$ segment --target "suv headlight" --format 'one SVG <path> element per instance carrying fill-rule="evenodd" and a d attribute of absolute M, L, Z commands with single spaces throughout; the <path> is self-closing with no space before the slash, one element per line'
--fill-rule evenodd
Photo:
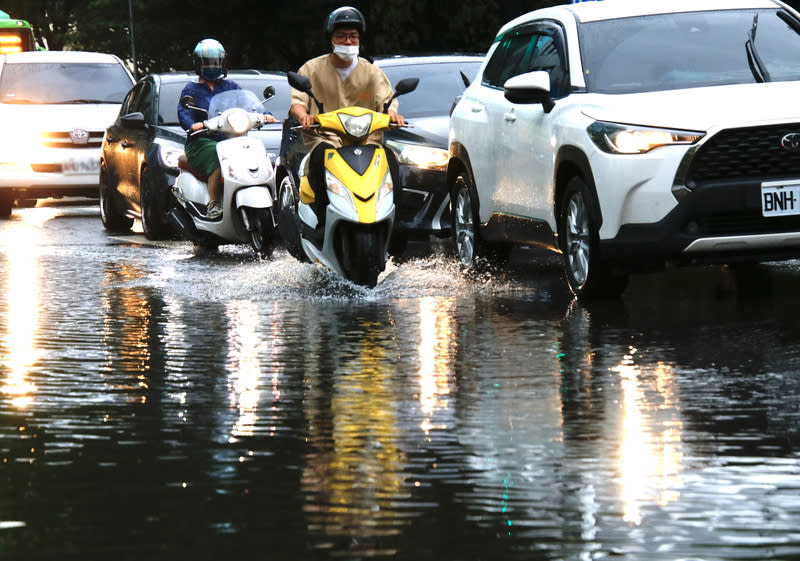
<path fill-rule="evenodd" d="M 391 148 L 397 155 L 399 163 L 421 168 L 438 169 L 445 170 L 449 159 L 449 154 L 448 150 L 441 149 L 417 144 L 410 144 L 393 140 L 385 140 L 385 144 Z"/>
<path fill-rule="evenodd" d="M 619 154 L 636 154 L 645 153 L 657 147 L 670 145 L 693 144 L 705 135 L 699 132 L 647 127 L 599 121 L 595 121 L 587 129 L 588 134 L 596 145 L 605 152 Z"/>
<path fill-rule="evenodd" d="M 368 134 L 371 128 L 372 122 L 372 114 L 368 113 L 358 116 L 349 115 L 341 113 L 338 115 L 343 127 L 348 134 L 357 139 L 362 138 Z"/>

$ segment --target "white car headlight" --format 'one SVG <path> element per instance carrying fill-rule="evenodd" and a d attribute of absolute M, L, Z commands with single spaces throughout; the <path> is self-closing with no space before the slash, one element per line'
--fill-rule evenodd
<path fill-rule="evenodd" d="M 645 153 L 660 146 L 693 144 L 705 135 L 701 132 L 656 128 L 606 122 L 596 121 L 587 128 L 587 132 L 595 144 L 604 152 L 622 154 L 636 154 Z"/>
<path fill-rule="evenodd" d="M 240 109 L 237 109 L 230 112 L 227 117 L 228 124 L 235 133 L 241 135 L 246 133 L 251 127 L 249 114 L 245 111 Z"/>
<path fill-rule="evenodd" d="M 430 169 L 445 169 L 449 159 L 449 152 L 443 149 L 427 146 L 415 144 L 410 144 L 393 140 L 386 140 L 385 143 L 388 146 L 397 154 L 398 162 L 416 167 Z"/>
<path fill-rule="evenodd" d="M 360 116 L 354 116 L 341 113 L 338 115 L 343 127 L 348 134 L 357 139 L 362 138 L 368 134 L 370 130 L 372 122 L 372 114 L 366 113 Z"/>
<path fill-rule="evenodd" d="M 167 145 L 161 144 L 158 147 L 158 152 L 159 162 L 162 167 L 178 170 L 178 161 L 180 156 L 184 154 L 184 151 L 178 148 Z"/>

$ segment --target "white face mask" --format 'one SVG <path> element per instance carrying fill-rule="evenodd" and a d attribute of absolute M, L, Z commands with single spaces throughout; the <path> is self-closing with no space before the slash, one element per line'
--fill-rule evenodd
<path fill-rule="evenodd" d="M 355 45 L 333 44 L 333 51 L 336 56 L 345 61 L 351 61 L 358 56 L 359 52 L 359 45 Z"/>

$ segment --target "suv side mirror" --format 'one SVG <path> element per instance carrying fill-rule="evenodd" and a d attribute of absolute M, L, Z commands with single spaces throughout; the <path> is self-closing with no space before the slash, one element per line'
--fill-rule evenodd
<path fill-rule="evenodd" d="M 545 113 L 549 113 L 554 108 L 555 104 L 550 93 L 551 87 L 549 74 L 545 71 L 536 71 L 515 76 L 507 80 L 504 85 L 504 97 L 514 104 L 542 104 Z"/>

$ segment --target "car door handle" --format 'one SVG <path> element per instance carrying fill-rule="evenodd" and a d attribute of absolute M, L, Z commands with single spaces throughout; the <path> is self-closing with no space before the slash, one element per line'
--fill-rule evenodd
<path fill-rule="evenodd" d="M 473 103 L 471 106 L 471 111 L 474 113 L 478 113 L 483 111 L 485 107 L 481 104 L 477 103 Z"/>
<path fill-rule="evenodd" d="M 509 111 L 505 113 L 504 113 L 503 117 L 506 122 L 510 122 L 512 123 L 516 121 L 516 116 L 513 109 Z"/>

